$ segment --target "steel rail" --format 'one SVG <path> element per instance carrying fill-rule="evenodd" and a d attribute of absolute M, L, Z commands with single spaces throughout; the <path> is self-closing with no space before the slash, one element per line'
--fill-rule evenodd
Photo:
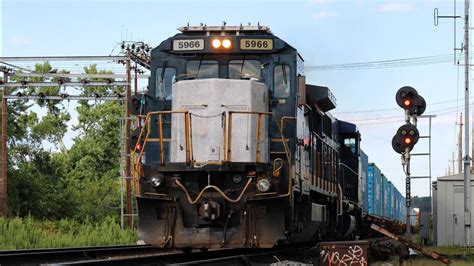
<path fill-rule="evenodd" d="M 53 263 L 70 264 L 108 264 L 141 263 L 166 264 L 198 264 L 222 262 L 245 258 L 271 256 L 277 254 L 291 254 L 291 256 L 300 251 L 309 250 L 315 246 L 304 244 L 303 245 L 280 247 L 271 249 L 253 248 L 223 249 L 217 249 L 206 251 L 201 251 L 185 252 L 179 249 L 168 249 L 156 248 L 149 245 L 104 246 L 100 247 L 67 248 L 49 249 L 24 250 L 0 251 L 0 264 L 49 264 Z"/>
<path fill-rule="evenodd" d="M 244 262 L 243 265 L 249 265 L 245 263 L 248 258 L 253 258 L 266 257 L 275 261 L 272 256 L 279 254 L 288 254 L 288 257 L 293 257 L 297 256 L 298 252 L 307 251 L 314 247 L 314 245 L 300 245 L 295 247 L 282 247 L 270 249 L 254 248 L 222 249 L 218 249 L 206 251 L 186 252 L 179 252 L 168 254 L 148 254 L 136 256 L 125 256 L 83 261 L 71 262 L 67 262 L 67 264 L 105 264 L 109 265 L 140 264 L 171 265 L 220 265 L 226 262 L 232 262 L 231 265 L 239 265 L 234 262 Z M 320 254 L 315 254 L 316 256 Z"/>
<path fill-rule="evenodd" d="M 124 253 L 152 251 L 157 250 L 150 245 L 121 245 L 119 246 L 104 246 L 90 247 L 68 248 L 58 248 L 36 249 L 31 249 L 0 251 L 0 264 L 7 264 L 11 263 L 18 264 L 27 264 L 32 263 L 36 264 L 45 263 L 50 263 L 68 261 L 74 261 L 92 259 L 102 256 L 119 255 L 123 255 Z"/>

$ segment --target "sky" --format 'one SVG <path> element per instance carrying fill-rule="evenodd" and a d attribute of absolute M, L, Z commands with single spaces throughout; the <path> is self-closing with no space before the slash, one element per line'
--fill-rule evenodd
<path fill-rule="evenodd" d="M 270 27 L 273 33 L 295 47 L 304 58 L 306 67 L 324 65 L 397 59 L 451 54 L 454 48 L 453 19 L 440 19 L 438 27 L 434 26 L 433 9 L 438 7 L 439 15 L 454 15 L 453 1 L 417 0 L 405 1 L 359 0 L 347 1 L 337 0 L 209 1 L 153 1 L 149 0 L 127 1 L 83 1 L 0 0 L 1 16 L 1 35 L 0 48 L 1 56 L 104 55 L 115 54 L 119 51 L 116 46 L 122 40 L 141 40 L 154 46 L 178 32 L 177 28 L 186 24 L 197 25 L 202 22 L 208 25 L 221 25 L 224 20 L 228 25 L 255 24 L 259 22 Z M 432 175 L 434 180 L 445 173 L 457 144 L 456 119 L 464 107 L 464 70 L 451 62 L 436 64 L 395 68 L 322 71 L 306 71 L 307 83 L 329 87 L 337 99 L 337 108 L 331 112 L 340 119 L 357 123 L 362 136 L 362 148 L 399 190 L 404 194 L 405 181 L 399 155 L 392 150 L 391 140 L 398 127 L 403 124 L 403 111 L 395 104 L 395 92 L 405 85 L 415 87 L 427 102 L 426 114 L 437 114 L 432 123 Z M 412 176 L 428 175 L 428 157 L 420 156 L 412 159 Z M 412 180 L 412 196 L 425 196 L 429 194 L 429 183 L 427 179 Z M 413 152 L 428 152 L 428 139 L 420 139 Z M 420 135 L 428 135 L 428 120 L 419 120 Z M 462 20 L 458 20 L 456 45 L 460 47 L 462 40 Z M 81 66 L 68 64 L 52 63 L 56 67 L 79 71 Z M 463 0 L 457 3 L 457 15 L 464 13 Z M 74 133 L 66 134 L 65 143 L 70 143 Z M 108 64 L 109 69 L 121 71 L 120 66 Z M 75 113 L 71 104 L 71 113 Z"/>

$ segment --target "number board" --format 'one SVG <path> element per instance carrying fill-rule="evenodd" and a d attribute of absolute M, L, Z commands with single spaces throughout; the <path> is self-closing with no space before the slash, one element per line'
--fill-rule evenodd
<path fill-rule="evenodd" d="M 273 39 L 248 39 L 244 38 L 240 40 L 240 49 L 243 50 L 273 50 Z"/>
<path fill-rule="evenodd" d="M 173 50 L 176 51 L 189 51 L 200 50 L 204 50 L 204 39 L 182 39 L 180 40 L 174 40 L 173 43 Z"/>

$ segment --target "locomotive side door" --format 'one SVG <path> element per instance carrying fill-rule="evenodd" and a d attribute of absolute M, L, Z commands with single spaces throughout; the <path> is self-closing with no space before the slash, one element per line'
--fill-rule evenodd
<path fill-rule="evenodd" d="M 311 138 L 310 137 L 310 133 L 308 121 L 308 114 L 309 110 L 305 105 L 297 107 L 297 146 L 295 158 L 295 162 L 296 166 L 295 173 L 296 173 L 295 178 L 297 178 L 296 183 L 302 194 L 309 194 L 310 188 L 310 157 L 309 150 Z"/>

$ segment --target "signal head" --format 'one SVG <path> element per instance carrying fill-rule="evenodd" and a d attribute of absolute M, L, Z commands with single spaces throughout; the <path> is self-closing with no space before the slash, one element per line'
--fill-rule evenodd
<path fill-rule="evenodd" d="M 425 111 L 426 107 L 426 103 L 423 97 L 419 95 L 417 91 L 412 87 L 408 86 L 404 86 L 397 91 L 396 96 L 396 101 L 398 105 L 402 108 L 406 110 L 408 110 L 410 115 L 420 115 Z"/>
<path fill-rule="evenodd" d="M 143 140 L 138 141 L 140 140 L 139 139 L 142 128 L 138 127 L 133 131 L 131 132 L 130 137 L 130 150 L 135 152 L 140 153 L 143 148 L 144 144 Z"/>
<path fill-rule="evenodd" d="M 409 124 L 405 124 L 398 129 L 396 134 L 395 135 L 392 140 L 392 146 L 395 151 L 400 154 L 405 152 L 407 147 L 411 151 L 416 143 L 418 142 L 419 138 L 419 133 L 417 129 L 414 125 Z"/>

